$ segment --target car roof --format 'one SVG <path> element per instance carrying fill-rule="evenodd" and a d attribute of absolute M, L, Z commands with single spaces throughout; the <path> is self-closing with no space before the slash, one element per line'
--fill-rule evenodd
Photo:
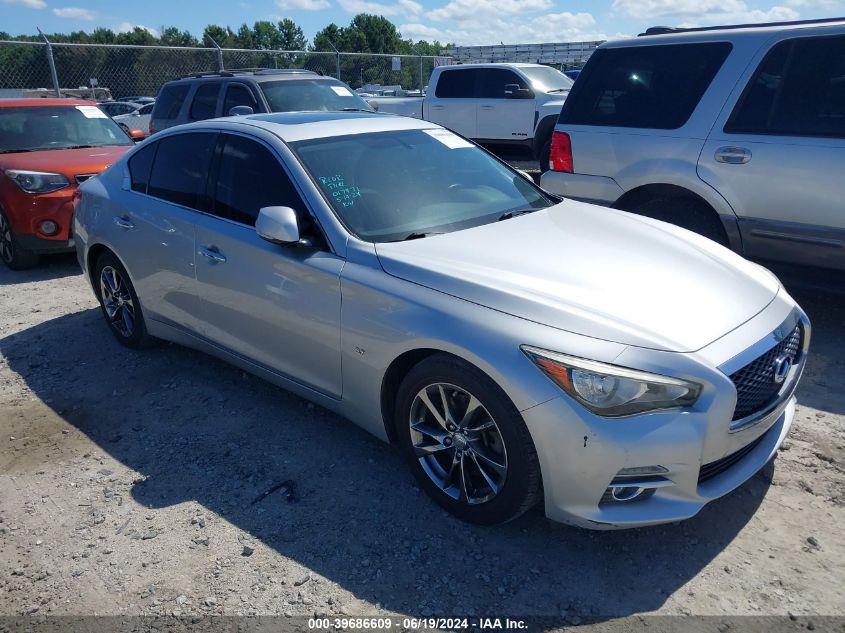
<path fill-rule="evenodd" d="M 832 18 L 833 19 L 753 24 L 730 25 L 700 28 L 680 29 L 666 29 L 666 32 L 659 32 L 652 34 L 647 33 L 637 37 L 609 41 L 603 44 L 598 48 L 620 48 L 658 44 L 685 43 L 719 41 L 727 41 L 734 42 L 756 40 L 765 40 L 778 33 L 789 31 L 797 32 L 815 30 L 838 30 L 845 26 L 845 18 Z"/>
<path fill-rule="evenodd" d="M 542 64 L 518 62 L 500 62 L 480 63 L 475 63 L 457 64 L 444 66 L 440 67 L 445 70 L 452 68 L 532 68 L 543 67 L 547 68 L 548 66 Z"/>
<path fill-rule="evenodd" d="M 165 132 L 194 129 L 206 129 L 210 126 L 233 129 L 248 127 L 259 128 L 271 132 L 286 142 L 294 142 L 302 140 L 377 132 L 440 128 L 436 124 L 417 119 L 386 114 L 363 112 L 295 112 L 259 114 L 236 117 L 223 117 L 170 128 Z"/>
<path fill-rule="evenodd" d="M 310 79 L 338 81 L 335 77 L 324 75 L 305 69 L 261 69 L 257 71 L 227 71 L 200 73 L 189 75 L 171 80 L 166 83 L 220 80 L 256 81 L 255 82 L 287 80 L 294 80 L 306 78 Z"/>
<path fill-rule="evenodd" d="M 57 106 L 67 106 L 69 107 L 83 105 L 96 107 L 98 104 L 93 101 L 75 99 L 57 98 L 12 98 L 10 99 L 0 99 L 0 108 L 7 107 Z"/>

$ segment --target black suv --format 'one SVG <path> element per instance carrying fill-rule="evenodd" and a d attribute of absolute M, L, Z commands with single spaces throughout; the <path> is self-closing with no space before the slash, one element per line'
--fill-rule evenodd
<path fill-rule="evenodd" d="M 150 121 L 150 134 L 175 125 L 224 116 L 271 112 L 312 111 L 374 111 L 369 104 L 357 95 L 344 83 L 336 79 L 306 70 L 265 69 L 251 72 L 226 71 L 193 75 L 168 82 L 160 89 Z"/>

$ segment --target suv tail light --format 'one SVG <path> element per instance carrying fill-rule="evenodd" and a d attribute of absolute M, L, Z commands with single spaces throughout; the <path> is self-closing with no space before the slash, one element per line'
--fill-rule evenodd
<path fill-rule="evenodd" d="M 571 143 L 568 133 L 555 131 L 552 137 L 549 161 L 551 170 L 560 172 L 573 173 L 573 161 Z"/>

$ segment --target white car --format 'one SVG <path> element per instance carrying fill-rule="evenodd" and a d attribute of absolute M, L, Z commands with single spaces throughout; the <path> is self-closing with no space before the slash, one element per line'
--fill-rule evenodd
<path fill-rule="evenodd" d="M 130 113 L 113 117 L 114 121 L 123 127 L 128 130 L 137 129 L 141 129 L 147 136 L 149 132 L 150 119 L 155 103 L 149 103 Z"/>
<path fill-rule="evenodd" d="M 425 96 L 371 98 L 367 101 L 381 112 L 414 117 L 441 125 L 481 144 L 492 147 L 511 147 L 527 149 L 540 161 L 541 171 L 547 171 L 551 139 L 554 126 L 573 81 L 558 70 L 545 65 L 522 63 L 487 63 L 444 66 L 434 68 Z"/>

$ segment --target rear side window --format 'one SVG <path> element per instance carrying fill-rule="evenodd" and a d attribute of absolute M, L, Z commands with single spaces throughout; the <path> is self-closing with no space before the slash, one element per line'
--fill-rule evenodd
<path fill-rule="evenodd" d="M 258 109 L 256 100 L 247 87 L 239 84 L 231 84 L 227 86 L 222 115 L 229 116 L 231 109 L 237 106 L 247 106 L 252 108 L 255 113 Z"/>
<path fill-rule="evenodd" d="M 559 121 L 565 124 L 611 126 L 660 129 L 678 129 L 686 123 L 731 50 L 731 44 L 726 42 L 705 43 L 600 49 L 593 54 L 565 102 Z"/>
<path fill-rule="evenodd" d="M 470 98 L 474 97 L 476 76 L 478 71 L 475 69 L 464 69 L 462 70 L 454 70 L 442 71 L 437 83 L 435 93 L 437 98 Z"/>
<path fill-rule="evenodd" d="M 131 179 L 131 189 L 143 193 L 147 193 L 149 180 L 157 145 L 157 143 L 152 143 L 146 145 L 138 150 L 128 161 L 128 167 Z"/>
<path fill-rule="evenodd" d="M 217 99 L 220 86 L 218 82 L 206 83 L 199 86 L 194 95 L 190 111 L 190 119 L 195 121 L 208 119 L 214 117 L 216 112 Z"/>
<path fill-rule="evenodd" d="M 304 206 L 299 195 L 276 157 L 265 147 L 256 141 L 233 135 L 221 135 L 220 140 L 222 147 L 215 181 L 216 185 L 213 200 L 212 213 L 217 216 L 250 225 L 254 225 L 260 209 L 267 206 L 288 206 L 294 208 L 302 218 Z"/>
<path fill-rule="evenodd" d="M 763 61 L 747 87 L 724 129 L 729 133 L 770 134 L 792 136 L 845 137 L 845 36 L 790 39 L 774 46 Z"/>
<path fill-rule="evenodd" d="M 176 204 L 199 209 L 200 197 L 204 191 L 216 137 L 213 133 L 190 133 L 171 136 L 159 141 L 148 188 L 148 194 Z"/>
<path fill-rule="evenodd" d="M 155 118 L 161 119 L 172 120 L 178 118 L 178 116 L 189 90 L 189 84 L 177 84 L 175 85 L 167 85 L 162 88 L 154 104 Z"/>

